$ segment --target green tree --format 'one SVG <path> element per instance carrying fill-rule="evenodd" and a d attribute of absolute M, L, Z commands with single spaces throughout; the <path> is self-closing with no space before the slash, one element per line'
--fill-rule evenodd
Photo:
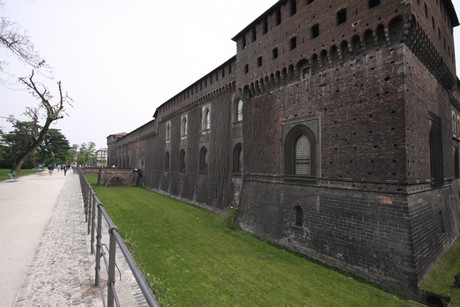
<path fill-rule="evenodd" d="M 71 149 L 69 142 L 59 129 L 49 129 L 42 143 L 39 147 L 37 151 L 37 162 L 43 165 L 58 164 L 68 164 L 72 161 L 70 158 L 69 152 Z"/>
<path fill-rule="evenodd" d="M 18 158 L 19 154 L 25 151 L 34 141 L 38 132 L 39 126 L 34 123 L 30 121 L 24 121 L 14 120 L 11 118 L 8 119 L 12 123 L 14 130 L 8 133 L 1 133 L 3 143 L 5 147 L 4 152 L 4 157 L 2 167 L 12 168 L 16 165 Z M 27 167 L 33 166 L 33 158 L 31 163 L 27 158 L 23 163 L 29 162 L 28 165 L 24 165 Z"/>
<path fill-rule="evenodd" d="M 77 163 L 80 165 L 95 166 L 96 164 L 96 159 L 95 152 L 96 144 L 91 141 L 87 143 L 83 143 L 80 145 L 80 149 L 78 154 Z"/>

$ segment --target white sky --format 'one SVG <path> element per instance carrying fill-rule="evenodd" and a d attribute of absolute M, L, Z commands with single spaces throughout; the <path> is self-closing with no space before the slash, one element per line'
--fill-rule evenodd
<path fill-rule="evenodd" d="M 112 133 L 129 132 L 150 121 L 157 107 L 176 94 L 236 54 L 236 44 L 230 39 L 274 4 L 278 0 L 237 0 L 227 1 L 205 0 L 178 0 L 172 1 L 138 0 L 123 1 L 119 0 L 3 0 L 4 5 L 0 7 L 0 16 L 5 16 L 16 22 L 30 37 L 40 55 L 52 66 L 54 80 L 40 78 L 57 95 L 56 81 L 61 80 L 64 88 L 74 100 L 74 108 L 68 108 L 69 116 L 59 121 L 53 128 L 60 128 L 72 145 L 91 141 L 95 142 L 98 148 L 106 147 L 106 137 Z M 38 102 L 12 78 L 8 88 L 0 84 L 0 118 L 12 114 L 18 116 L 24 112 L 26 106 L 34 106 Z M 17 76 L 28 76 L 30 70 L 14 61 L 4 50 L 0 50 L 0 59 L 10 59 L 10 65 L 4 70 Z M 460 29 L 455 29 L 457 75 L 460 71 Z M 460 17 L 460 0 L 453 0 L 454 5 Z M 5 121 L 0 119 L 0 125 L 10 130 Z"/>

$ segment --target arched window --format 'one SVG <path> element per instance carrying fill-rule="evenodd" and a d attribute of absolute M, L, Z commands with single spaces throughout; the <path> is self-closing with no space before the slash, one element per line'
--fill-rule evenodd
<path fill-rule="evenodd" d="M 182 119 L 181 128 L 181 136 L 187 136 L 187 118 L 185 115 Z"/>
<path fill-rule="evenodd" d="M 169 141 L 171 137 L 171 126 L 169 121 L 166 125 L 166 141 Z"/>
<path fill-rule="evenodd" d="M 169 171 L 170 167 L 170 155 L 168 151 L 165 154 L 165 171 Z"/>
<path fill-rule="evenodd" d="M 200 159 L 199 163 L 200 171 L 203 172 L 207 172 L 208 168 L 209 160 L 209 155 L 207 151 L 206 147 L 203 146 L 200 151 Z"/>
<path fill-rule="evenodd" d="M 179 170 L 181 173 L 185 173 L 186 170 L 185 157 L 186 154 L 184 149 L 181 149 L 180 154 L 180 159 L 179 164 L 180 162 L 179 169 Z"/>
<path fill-rule="evenodd" d="M 243 119 L 243 101 L 240 99 L 239 99 L 236 105 L 236 118 L 237 122 L 241 122 Z"/>
<path fill-rule="evenodd" d="M 204 111 L 203 124 L 203 130 L 209 130 L 211 127 L 211 113 L 209 109 L 207 107 Z"/>
<path fill-rule="evenodd" d="M 315 167 L 316 159 L 316 138 L 312 130 L 306 126 L 300 124 L 293 127 L 286 136 L 284 143 L 285 174 L 291 175 L 310 176 L 316 176 L 316 171 Z"/>
<path fill-rule="evenodd" d="M 243 151 L 241 143 L 236 144 L 233 151 L 233 172 L 236 173 L 242 173 L 243 163 Z"/>
<path fill-rule="evenodd" d="M 303 224 L 303 213 L 302 209 L 298 206 L 297 205 L 294 209 L 295 221 L 295 226 L 302 226 Z"/>

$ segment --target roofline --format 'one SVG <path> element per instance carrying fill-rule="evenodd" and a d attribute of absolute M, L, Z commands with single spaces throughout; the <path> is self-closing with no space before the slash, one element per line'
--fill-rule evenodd
<path fill-rule="evenodd" d="M 287 2 L 287 0 L 280 0 L 271 7 L 261 15 L 258 17 L 248 25 L 232 38 L 232 40 L 236 42 L 241 35 L 245 33 L 250 29 L 256 24 L 257 24 L 267 16 L 269 15 L 279 7 Z M 454 7 L 451 0 L 442 0 L 447 10 L 447 13 L 453 25 L 453 27 L 455 27 L 459 25 L 459 20 Z"/>
<path fill-rule="evenodd" d="M 195 81 L 191 84 L 176 94 L 159 106 L 158 106 L 153 115 L 153 118 L 156 118 L 159 112 L 159 108 L 160 109 L 168 103 L 175 98 L 179 96 L 185 91 L 191 87 L 196 83 L 203 79 L 224 66 L 225 65 L 231 62 L 236 61 L 236 54 L 229 59 L 206 74 L 202 77 Z"/>
<path fill-rule="evenodd" d="M 267 10 L 253 21 L 248 25 L 232 38 L 232 40 L 236 42 L 241 35 L 246 32 L 256 24 L 260 22 L 262 20 L 267 16 L 269 15 L 278 8 L 278 7 L 287 2 L 287 0 L 281 0 L 279 1 L 273 5 Z"/>

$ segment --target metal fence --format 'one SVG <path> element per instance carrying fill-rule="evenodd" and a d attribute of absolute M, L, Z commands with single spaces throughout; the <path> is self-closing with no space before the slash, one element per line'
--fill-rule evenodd
<path fill-rule="evenodd" d="M 82 172 L 78 170 L 82 190 L 84 203 L 85 221 L 87 224 L 88 235 L 91 235 L 91 254 L 95 255 L 95 286 L 100 288 L 103 305 L 108 307 L 117 306 L 121 306 L 120 301 L 115 288 L 116 278 L 116 269 L 119 270 L 116 261 L 116 255 L 117 247 L 124 257 L 145 299 L 145 302 L 150 306 L 159 306 L 159 304 L 136 264 L 133 258 L 121 237 L 116 227 L 98 197 L 95 193 Z M 107 300 L 104 295 L 103 285 L 101 283 L 101 259 L 103 259 L 107 272 Z M 102 231 L 104 221 L 108 227 L 109 241 L 109 245 L 104 244 L 102 238 Z"/>

